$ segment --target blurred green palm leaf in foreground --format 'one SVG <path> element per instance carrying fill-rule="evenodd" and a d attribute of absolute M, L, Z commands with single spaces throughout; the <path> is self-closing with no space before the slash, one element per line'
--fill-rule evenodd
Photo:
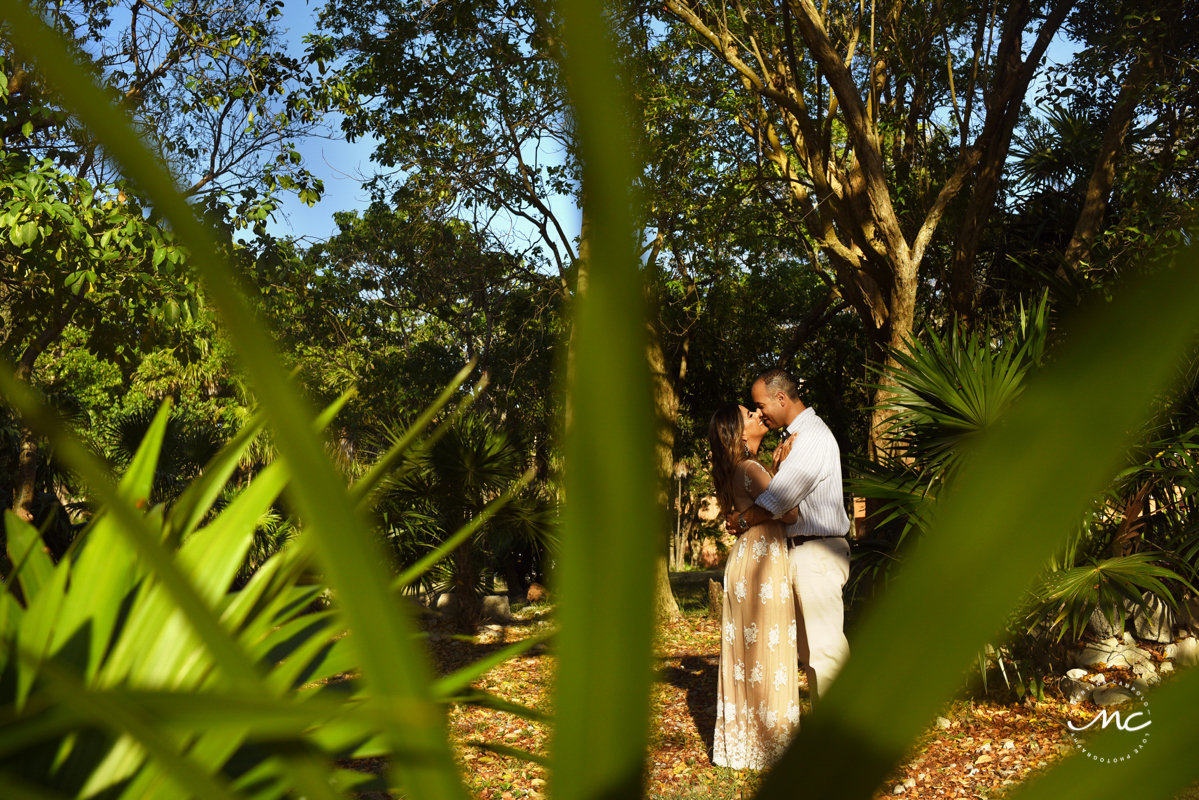
<path fill-rule="evenodd" d="M 185 494 L 169 513 L 144 506 L 166 412 L 114 490 L 81 449 L 59 434 L 55 444 L 105 506 L 75 552 L 56 567 L 40 555 L 35 533 L 12 522 L 8 539 L 24 553 L 0 605 L 7 647 L 0 726 L 3 791 L 10 797 L 338 797 L 350 786 L 331 760 L 344 753 L 388 753 L 394 766 L 391 785 L 411 798 L 464 798 L 439 706 L 472 681 L 470 673 L 434 680 L 358 502 L 338 479 L 308 421 L 315 417 L 285 380 L 268 337 L 254 324 L 201 224 L 129 129 L 50 32 L 20 2 L 4 2 L 4 18 L 73 107 L 192 251 L 275 437 L 282 459 L 207 526 L 193 532 L 196 516 L 212 486 Z M 920 549 L 888 596 L 873 606 L 854 635 L 854 657 L 761 790 L 765 797 L 868 797 L 955 688 L 978 645 L 993 636 L 1082 513 L 1117 472 L 1124 451 L 1196 333 L 1199 274 L 1192 251 L 1074 329 L 1057 363 L 1036 377 L 996 429 L 979 438 Z M 552 755 L 555 798 L 625 798 L 640 795 L 647 728 L 655 518 L 649 393 L 642 338 L 641 305 L 628 193 L 634 171 L 614 55 L 598 0 L 567 0 L 559 4 L 583 161 L 590 243 L 588 287 L 576 318 L 562 564 L 556 739 Z M 1152 694 L 1154 743 L 1131 762 L 1100 766 L 1076 756 L 1018 792 L 1040 798 L 1116 793 L 1141 798 L 1168 797 L 1197 775 L 1199 676 L 1189 673 Z M 227 594 L 236 554 L 248 539 L 256 509 L 287 486 L 305 531 L 240 592 Z M 333 612 L 300 614 L 313 591 L 297 583 L 310 561 L 337 597 Z M 296 688 L 343 666 L 361 671 L 348 693 Z M 6 380 L 10 401 L 35 423 L 39 409 Z"/>

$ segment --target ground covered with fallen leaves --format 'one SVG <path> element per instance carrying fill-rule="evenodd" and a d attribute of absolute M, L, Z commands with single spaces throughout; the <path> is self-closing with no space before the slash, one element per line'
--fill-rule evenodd
<path fill-rule="evenodd" d="M 917 739 L 908 755 L 876 793 L 876 797 L 933 798 L 994 798 L 1071 751 L 1072 742 L 1064 726 L 1068 717 L 1081 721 L 1080 710 L 1047 693 L 1044 701 L 996 695 L 956 700 L 943 708 L 940 719 Z M 659 676 L 653 688 L 647 787 L 651 800 L 714 798 L 732 800 L 751 797 L 761 778 L 757 773 L 714 767 L 710 762 L 720 646 L 719 621 L 708 614 L 706 602 L 695 592 L 683 596 L 684 618 L 660 634 L 655 645 Z M 450 709 L 448 723 L 461 773 L 475 796 L 484 800 L 544 797 L 547 777 L 544 767 L 504 753 L 506 747 L 543 757 L 547 754 L 548 726 L 496 710 L 472 705 L 456 705 Z M 438 673 L 446 674 L 526 638 L 553 631 L 553 607 L 531 606 L 515 611 L 511 624 L 484 626 L 476 638 L 455 637 L 448 622 L 432 615 L 423 618 Z M 548 715 L 552 713 L 551 698 L 555 664 L 551 648 L 541 645 L 496 667 L 474 684 L 475 688 Z M 387 765 L 379 758 L 345 765 L 362 771 L 381 772 Z M 805 676 L 800 672 L 801 712 L 810 713 Z M 387 795 L 370 794 L 363 800 L 377 800 Z"/>

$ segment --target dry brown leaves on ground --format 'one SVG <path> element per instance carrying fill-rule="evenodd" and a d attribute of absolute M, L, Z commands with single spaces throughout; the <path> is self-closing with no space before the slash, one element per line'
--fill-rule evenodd
<path fill-rule="evenodd" d="M 987 798 L 1000 796 L 1012 786 L 1069 751 L 1070 742 L 1063 729 L 1068 707 L 1051 700 L 1028 705 L 979 700 L 954 703 L 942 713 L 951 722 L 948 729 L 931 728 L 916 742 L 910 754 L 881 787 L 875 797 L 901 796 L 908 798 Z M 656 643 L 658 676 L 652 694 L 653 719 L 649 742 L 647 792 L 651 800 L 706 798 L 733 800 L 752 797 L 760 775 L 714 767 L 709 759 L 715 713 L 720 637 L 718 622 L 702 614 L 688 614 L 661 634 Z M 502 712 L 473 706 L 453 706 L 448 715 L 449 729 L 464 780 L 475 796 L 487 800 L 544 797 L 547 776 L 542 766 L 480 748 L 478 742 L 508 747 L 545 757 L 549 732 L 545 725 Z M 439 674 L 445 674 L 514 642 L 543 631 L 551 624 L 547 608 L 530 607 L 518 613 L 513 625 L 486 627 L 473 642 L 453 638 L 444 623 L 427 617 L 431 651 Z M 553 655 L 540 645 L 525 655 L 504 663 L 477 681 L 474 687 L 549 715 L 554 665 Z M 345 764 L 352 769 L 380 773 L 387 767 L 383 759 L 364 759 Z M 805 714 L 809 709 L 805 677 L 800 673 L 801 705 Z"/>

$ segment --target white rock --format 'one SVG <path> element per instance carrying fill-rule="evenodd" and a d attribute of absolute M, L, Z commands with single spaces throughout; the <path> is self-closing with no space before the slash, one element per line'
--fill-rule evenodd
<path fill-rule="evenodd" d="M 1075 705 L 1091 698 L 1096 689 L 1096 687 L 1086 682 L 1067 677 L 1060 680 L 1058 686 L 1068 703 Z"/>
<path fill-rule="evenodd" d="M 1172 659 L 1176 657 L 1178 649 L 1177 643 L 1168 643 L 1163 648 L 1163 658 Z"/>
<path fill-rule="evenodd" d="M 1174 669 L 1172 662 L 1163 662 L 1158 668 L 1159 673 L 1165 673 L 1172 672 Z"/>
<path fill-rule="evenodd" d="M 1088 644 L 1076 655 L 1075 662 L 1078 667 L 1090 667 L 1097 664 L 1105 664 L 1110 667 L 1131 667 L 1135 664 L 1152 658 L 1149 653 L 1127 643 L 1108 644 L 1113 640 L 1109 639 L 1099 643 Z"/>
<path fill-rule="evenodd" d="M 894 788 L 892 792 L 895 796 L 896 795 L 902 794 L 906 792 L 906 787 L 902 784 L 897 784 Z"/>
<path fill-rule="evenodd" d="M 1015 749 L 1015 744 L 1013 740 L 1007 739 L 1009 740 L 1004 740 L 1002 744 L 1003 748 L 1007 750 L 1011 750 Z"/>
<path fill-rule="evenodd" d="M 510 604 L 507 595 L 489 595 L 481 597 L 481 610 L 484 616 L 499 622 L 507 622 L 511 620 Z M 442 593 L 437 600 L 436 606 L 439 610 L 452 611 L 457 607 L 458 600 L 453 593 Z"/>
<path fill-rule="evenodd" d="M 1096 705 L 1103 706 L 1110 706 L 1137 699 L 1136 694 L 1131 690 L 1119 685 L 1113 685 L 1096 690 L 1091 698 Z"/>
<path fill-rule="evenodd" d="M 1132 634 L 1125 630 L 1122 635 L 1122 639 L 1123 643 L 1130 646 L 1134 646 L 1136 643 L 1136 641 Z"/>
<path fill-rule="evenodd" d="M 483 597 L 483 610 L 484 614 L 497 621 L 508 621 L 511 617 L 510 602 L 507 595 L 492 595 Z"/>
<path fill-rule="evenodd" d="M 1149 592 L 1145 592 L 1143 596 L 1145 603 L 1144 607 L 1139 607 L 1134 610 L 1133 617 L 1133 626 L 1139 639 L 1156 643 L 1163 643 L 1172 642 L 1174 638 L 1174 627 L 1175 621 L 1173 612 L 1163 599 Z"/>
<path fill-rule="evenodd" d="M 904 786 L 907 788 L 912 788 L 916 787 L 917 783 L 915 779 L 911 778 L 907 778 L 904 782 Z"/>
<path fill-rule="evenodd" d="M 948 729 L 952 726 L 950 720 L 942 716 L 936 716 L 936 727 L 939 729 Z"/>
<path fill-rule="evenodd" d="M 1192 638 L 1188 638 L 1177 643 L 1176 654 L 1174 659 L 1176 667 L 1190 667 L 1199 664 L 1199 640 Z"/>
<path fill-rule="evenodd" d="M 1096 686 L 1101 686 L 1106 684 L 1106 677 L 1101 673 L 1097 673 L 1085 679 L 1090 683 Z"/>
<path fill-rule="evenodd" d="M 1097 608 L 1092 612 L 1086 627 L 1086 632 L 1098 638 L 1111 637 L 1117 635 L 1124 629 L 1126 616 L 1123 607 L 1114 609 L 1112 620 L 1108 618 L 1103 609 Z"/>
<path fill-rule="evenodd" d="M 1075 668 L 1066 672 L 1066 676 L 1074 680 L 1083 680 L 1088 674 L 1087 670 L 1079 668 Z"/>

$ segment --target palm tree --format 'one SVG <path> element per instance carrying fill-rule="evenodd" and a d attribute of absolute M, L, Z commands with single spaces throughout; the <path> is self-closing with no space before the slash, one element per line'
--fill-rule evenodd
<path fill-rule="evenodd" d="M 895 352 L 896 367 L 889 373 L 897 388 L 886 409 L 892 413 L 886 435 L 893 446 L 882 460 L 852 462 L 854 495 L 880 500 L 876 538 L 859 543 L 855 588 L 890 580 L 910 547 L 923 535 L 936 511 L 936 500 L 970 461 L 970 441 L 1001 422 L 1004 412 L 1019 400 L 1029 378 L 1047 356 L 1050 329 L 1045 298 L 1028 313 L 1022 311 L 1012 331 L 1003 336 L 987 330 L 963 335 L 955 329 L 945 338 L 928 329 L 924 341 L 910 341 L 909 353 Z M 1146 604 L 1154 594 L 1174 607 L 1177 590 L 1192 587 L 1185 576 L 1195 577 L 1199 563 L 1199 507 L 1195 500 L 1199 479 L 1194 468 L 1199 451 L 1199 384 L 1193 371 L 1179 396 L 1164 399 L 1159 419 L 1143 432 L 1140 444 L 1130 453 L 1127 467 L 1092 508 L 1029 596 L 1024 614 L 1030 628 L 1043 623 L 1057 629 L 1059 636 L 1080 637 L 1096 609 L 1112 619 L 1122 618 L 1126 607 Z"/>
<path fill-rule="evenodd" d="M 411 467 L 378 507 L 378 513 L 385 519 L 397 548 L 413 551 L 435 546 L 465 525 L 518 480 L 526 468 L 530 457 L 518 439 L 479 414 L 465 415 Z M 552 503 L 534 489 L 525 489 L 478 531 L 454 550 L 434 587 L 454 594 L 457 616 L 464 627 L 474 629 L 481 617 L 481 594 L 487 579 L 497 571 L 504 571 L 510 589 L 517 589 L 530 560 L 538 560 L 554 544 Z"/>
<path fill-rule="evenodd" d="M 156 502 L 168 501 L 176 497 L 203 469 L 220 450 L 230 437 L 221 427 L 204 420 L 187 418 L 175 411 L 168 421 L 153 485 L 152 500 Z M 119 465 L 127 464 L 145 437 L 154 418 L 157 409 L 148 406 L 122 414 L 105 427 L 112 460 Z"/>

